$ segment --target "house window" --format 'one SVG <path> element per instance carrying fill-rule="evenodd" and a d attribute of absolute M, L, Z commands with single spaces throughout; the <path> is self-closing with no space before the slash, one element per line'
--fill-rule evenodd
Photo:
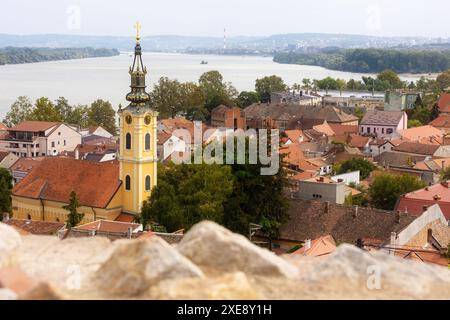
<path fill-rule="evenodd" d="M 38 147 L 41 145 L 37 144 L 35 146 L 36 148 L 40 148 Z"/>
<path fill-rule="evenodd" d="M 130 150 L 131 148 L 131 135 L 132 134 L 128 133 L 126 135 L 126 149 Z"/>
<path fill-rule="evenodd" d="M 32 219 L 32 218 L 30 214 L 29 213 L 27 217 L 29 221 L 30 220 Z"/>
<path fill-rule="evenodd" d="M 146 176 L 145 181 L 145 189 L 146 191 L 150 191 L 151 187 L 151 180 L 150 176 Z"/>
<path fill-rule="evenodd" d="M 129 175 L 127 175 L 125 179 L 125 189 L 128 191 L 132 190 L 131 189 L 131 179 Z"/>
<path fill-rule="evenodd" d="M 148 132 L 145 136 L 145 150 L 150 150 L 151 138 L 150 134 Z"/>
<path fill-rule="evenodd" d="M 384 134 L 384 128 L 382 128 L 382 134 Z"/>
<path fill-rule="evenodd" d="M 55 147 L 55 143 L 53 140 L 51 143 L 51 147 L 54 148 Z"/>
<path fill-rule="evenodd" d="M 392 134 L 393 133 L 393 129 L 392 128 L 388 128 L 386 131 L 387 134 Z"/>
<path fill-rule="evenodd" d="M 28 146 L 25 144 L 23 144 L 23 148 L 26 148 Z"/>
<path fill-rule="evenodd" d="M 370 133 L 370 127 L 367 127 L 367 133 Z"/>

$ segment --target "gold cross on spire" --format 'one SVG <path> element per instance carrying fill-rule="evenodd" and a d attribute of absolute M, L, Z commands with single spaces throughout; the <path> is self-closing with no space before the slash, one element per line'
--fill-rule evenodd
<path fill-rule="evenodd" d="M 142 26 L 141 25 L 139 22 L 140 21 L 137 21 L 134 26 L 134 27 L 136 30 L 136 41 L 139 42 L 140 40 L 140 31 Z"/>

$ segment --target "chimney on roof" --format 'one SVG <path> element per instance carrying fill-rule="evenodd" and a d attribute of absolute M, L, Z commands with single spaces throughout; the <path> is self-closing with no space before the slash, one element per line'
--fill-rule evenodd
<path fill-rule="evenodd" d="M 359 208 L 358 205 L 356 205 L 355 204 L 354 209 L 353 215 L 355 218 L 358 217 L 358 212 Z"/>
<path fill-rule="evenodd" d="M 78 160 L 79 160 L 79 150 L 77 147 L 75 150 L 75 159 Z"/>
<path fill-rule="evenodd" d="M 330 202 L 329 201 L 325 201 L 325 213 L 327 213 L 328 215 L 330 208 Z"/>
<path fill-rule="evenodd" d="M 306 239 L 304 243 L 304 253 L 306 256 L 306 251 L 310 249 L 311 247 L 311 239 Z"/>
<path fill-rule="evenodd" d="M 132 238 L 133 228 L 131 227 L 129 227 L 127 231 L 127 239 L 131 239 Z"/>
<path fill-rule="evenodd" d="M 396 223 L 400 223 L 401 217 L 401 211 L 399 210 L 397 210 L 396 215 Z"/>

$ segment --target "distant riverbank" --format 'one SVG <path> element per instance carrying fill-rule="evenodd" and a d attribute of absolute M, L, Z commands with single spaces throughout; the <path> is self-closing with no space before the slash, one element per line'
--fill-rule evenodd
<path fill-rule="evenodd" d="M 5 48 L 0 48 L 0 65 L 32 63 L 41 62 L 67 60 L 100 57 L 110 57 L 120 55 L 119 51 L 115 49 L 105 49 L 83 48 L 39 48 L 17 47 L 7 47 Z"/>

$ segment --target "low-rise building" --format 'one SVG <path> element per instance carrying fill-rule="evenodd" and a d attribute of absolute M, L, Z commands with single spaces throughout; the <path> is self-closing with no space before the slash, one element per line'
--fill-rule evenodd
<path fill-rule="evenodd" d="M 398 131 L 401 130 L 407 129 L 407 124 L 408 118 L 406 113 L 402 111 L 383 111 L 376 110 L 372 111 L 368 111 L 364 116 L 359 125 L 359 133 L 362 135 L 371 135 L 375 137 L 382 138 L 389 138 Z"/>
<path fill-rule="evenodd" d="M 304 200 L 312 200 L 327 201 L 333 203 L 343 204 L 345 202 L 345 198 L 350 195 L 356 195 L 360 193 L 360 192 L 347 186 L 343 180 L 338 182 L 334 181 L 328 177 L 324 177 L 320 177 L 303 180 L 297 182 L 298 187 L 298 191 L 291 194 L 292 197 L 297 198 Z"/>
<path fill-rule="evenodd" d="M 81 143 L 81 134 L 72 127 L 62 123 L 54 122 L 32 121 L 25 121 L 13 127 L 8 129 L 8 134 L 3 136 L 0 141 L 0 151 L 12 152 L 19 157 L 55 156 L 64 151 L 73 151 L 77 145 Z"/>
<path fill-rule="evenodd" d="M 220 105 L 211 111 L 211 126 L 214 127 L 233 128 L 234 130 L 239 129 L 246 130 L 246 122 L 245 117 L 241 108 L 237 107 L 228 107 L 224 105 Z"/>
<path fill-rule="evenodd" d="M 400 111 L 413 109 L 415 105 L 416 100 L 420 95 L 420 93 L 408 90 L 389 90 L 385 92 L 384 111 Z"/>

